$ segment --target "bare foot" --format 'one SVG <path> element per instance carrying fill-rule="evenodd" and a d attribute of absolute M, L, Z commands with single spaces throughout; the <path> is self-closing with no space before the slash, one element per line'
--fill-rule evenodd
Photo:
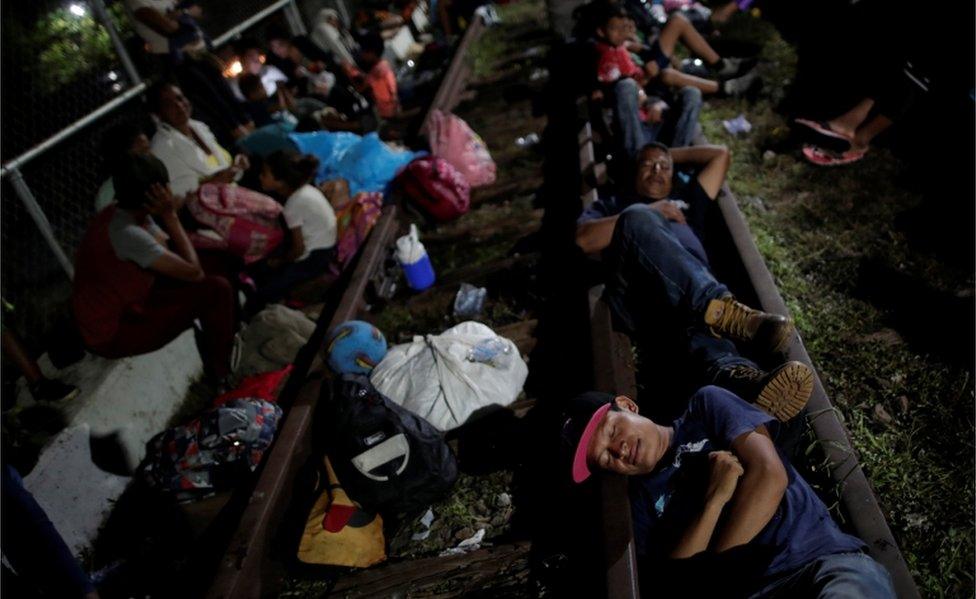
<path fill-rule="evenodd" d="M 827 122 L 827 124 L 833 132 L 846 138 L 853 141 L 856 131 L 854 128 L 849 127 L 838 121 L 831 120 Z"/>

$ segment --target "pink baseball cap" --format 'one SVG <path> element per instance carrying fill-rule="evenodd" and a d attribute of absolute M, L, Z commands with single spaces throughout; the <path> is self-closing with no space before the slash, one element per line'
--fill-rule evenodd
<path fill-rule="evenodd" d="M 587 450 L 591 440 L 603 418 L 612 407 L 613 395 L 604 393 L 591 392 L 575 397 L 566 404 L 566 412 L 568 417 L 563 426 L 563 439 L 567 447 L 573 450 L 572 465 L 572 475 L 574 483 L 581 483 L 588 479 L 592 473 L 587 462 Z"/>

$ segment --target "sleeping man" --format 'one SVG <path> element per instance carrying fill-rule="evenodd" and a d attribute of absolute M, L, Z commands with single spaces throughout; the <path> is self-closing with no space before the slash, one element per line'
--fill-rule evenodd
<path fill-rule="evenodd" d="M 573 482 L 584 483 L 595 469 L 629 476 L 629 493 L 642 586 L 660 596 L 739 596 L 744 597 L 895 598 L 888 571 L 864 553 L 864 542 L 841 531 L 831 518 L 826 507 L 774 443 L 780 422 L 727 390 L 707 385 L 693 395 L 684 414 L 665 426 L 638 414 L 638 406 L 628 397 L 590 392 L 566 403 L 562 433 L 564 449 L 571 456 Z"/>

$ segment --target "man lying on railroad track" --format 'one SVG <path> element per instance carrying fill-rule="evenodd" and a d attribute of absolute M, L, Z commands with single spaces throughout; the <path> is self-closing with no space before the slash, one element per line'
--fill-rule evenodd
<path fill-rule="evenodd" d="M 645 594 L 652 589 L 657 596 L 895 598 L 888 571 L 864 553 L 865 543 L 841 531 L 831 518 L 826 507 L 774 443 L 781 423 L 724 389 L 706 385 L 692 397 L 684 414 L 669 425 L 661 425 L 639 414 L 637 405 L 628 397 L 592 392 L 574 398 L 565 405 L 562 444 L 576 484 L 585 481 L 595 469 L 629 476 L 629 490 L 638 563 Z"/>
<path fill-rule="evenodd" d="M 678 325 L 703 382 L 728 388 L 784 421 L 802 411 L 813 390 L 813 373 L 807 365 L 792 360 L 767 373 L 741 354 L 732 340 L 748 342 L 762 352 L 781 352 L 793 337 L 793 322 L 786 317 L 755 310 L 735 300 L 726 286 L 714 278 L 701 240 L 706 209 L 718 195 L 730 164 L 730 154 L 725 146 L 697 146 L 671 149 L 653 142 L 639 151 L 633 195 L 601 198 L 586 208 L 577 222 L 576 243 L 587 253 L 602 251 L 607 273 L 604 297 L 610 308 L 616 327 L 628 333 L 640 347 L 643 338 L 661 342 L 663 328 Z M 674 164 L 700 165 L 699 173 L 678 193 L 672 193 L 672 177 Z"/>

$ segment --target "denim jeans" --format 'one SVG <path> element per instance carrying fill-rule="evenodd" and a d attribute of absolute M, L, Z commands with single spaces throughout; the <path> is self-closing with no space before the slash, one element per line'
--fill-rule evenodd
<path fill-rule="evenodd" d="M 731 341 L 711 335 L 704 325 L 703 315 L 709 301 L 728 294 L 728 289 L 711 274 L 703 248 L 688 226 L 669 222 L 658 212 L 643 204 L 633 204 L 621 212 L 616 223 L 611 243 L 603 257 L 610 270 L 604 294 L 617 325 L 635 339 L 655 339 L 656 331 L 676 325 L 684 331 L 688 344 L 688 351 L 707 381 L 711 379 L 716 369 L 737 364 L 756 366 L 753 362 L 741 356 Z"/>
<path fill-rule="evenodd" d="M 854 597 L 868 599 L 895 599 L 895 594 L 889 573 L 881 565 L 865 554 L 861 553 L 843 553 L 824 556 L 815 560 L 793 573 L 782 577 L 767 584 L 751 596 L 752 599 L 764 598 L 815 599 L 845 599 Z"/>
<path fill-rule="evenodd" d="M 614 101 L 615 115 L 625 153 L 630 159 L 634 159 L 641 148 L 651 140 L 640 119 L 638 99 L 639 85 L 635 80 L 628 78 L 623 78 L 614 83 Z"/>
<path fill-rule="evenodd" d="M 635 158 L 639 150 L 648 143 L 656 140 L 667 144 L 672 147 L 681 147 L 691 145 L 695 132 L 702 103 L 701 91 L 693 87 L 685 87 L 678 91 L 674 104 L 668 112 L 664 122 L 654 124 L 641 122 L 639 115 L 638 95 L 639 85 L 632 79 L 620 79 L 614 86 L 615 114 L 624 149 L 628 157 Z"/>
<path fill-rule="evenodd" d="M 693 140 L 702 104 L 702 95 L 700 90 L 694 87 L 686 86 L 677 91 L 675 104 L 671 109 L 664 125 L 660 140 L 672 147 L 679 147 L 690 146 Z"/>

